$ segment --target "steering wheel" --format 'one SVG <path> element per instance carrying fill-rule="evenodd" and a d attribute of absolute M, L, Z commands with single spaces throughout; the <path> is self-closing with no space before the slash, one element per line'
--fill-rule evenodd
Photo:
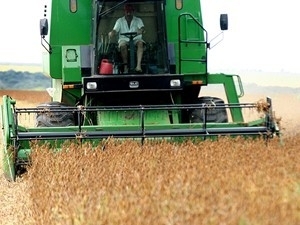
<path fill-rule="evenodd" d="M 129 38 L 130 39 L 132 39 L 138 35 L 137 32 L 126 32 L 124 33 L 120 33 L 120 34 L 125 36 Z"/>

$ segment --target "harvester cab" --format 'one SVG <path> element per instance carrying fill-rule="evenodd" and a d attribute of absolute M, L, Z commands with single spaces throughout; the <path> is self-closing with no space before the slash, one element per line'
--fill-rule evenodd
<path fill-rule="evenodd" d="M 44 72 L 52 78 L 51 97 L 52 101 L 39 105 L 35 108 L 16 108 L 16 101 L 9 96 L 3 96 L 3 103 L 1 109 L 3 136 L 3 171 L 8 180 L 14 180 L 18 173 L 30 163 L 31 142 L 36 140 L 53 144 L 57 149 L 66 140 L 74 140 L 78 142 L 90 141 L 97 145 L 101 140 L 111 137 L 124 139 L 131 138 L 143 141 L 147 139 L 166 139 L 174 141 L 190 138 L 201 140 L 222 135 L 263 137 L 268 138 L 279 133 L 278 124 L 273 114 L 271 98 L 262 103 L 240 103 L 239 98 L 244 93 L 239 75 L 222 74 L 209 74 L 207 70 L 207 56 L 210 45 L 208 41 L 208 33 L 202 21 L 201 1 L 165 0 L 98 0 L 94 1 L 78 0 L 63 1 L 59 0 L 52 0 L 50 5 L 45 5 L 44 16 L 40 21 L 40 32 L 44 54 Z M 134 7 L 134 16 L 142 19 L 144 27 L 141 66 L 142 71 L 135 72 L 137 51 L 134 39 L 138 34 L 136 29 L 120 34 L 128 38 L 127 61 L 122 58 L 117 36 L 113 39 L 108 36 L 118 18 L 124 17 L 124 6 L 128 2 Z M 217 96 L 202 96 L 201 87 L 217 84 L 223 85 L 226 96 L 225 101 Z M 244 109 L 260 110 L 264 115 L 252 121 L 245 121 L 243 114 Z M 226 13 L 220 16 L 220 30 L 228 30 L 228 21 Z M 33 116 L 34 124 L 24 125 L 20 117 L 25 114 Z"/>

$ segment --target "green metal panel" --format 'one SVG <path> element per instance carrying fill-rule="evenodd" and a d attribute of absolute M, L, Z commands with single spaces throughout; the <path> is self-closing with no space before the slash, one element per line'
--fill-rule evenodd
<path fill-rule="evenodd" d="M 195 43 L 194 42 L 205 42 L 205 34 L 202 28 L 198 24 L 198 23 L 202 25 L 202 16 L 201 12 L 200 1 L 195 1 L 189 0 L 183 1 L 183 5 L 182 9 L 175 9 L 175 0 L 168 0 L 166 6 L 167 33 L 168 43 L 174 44 L 175 49 L 175 53 L 177 72 L 185 73 L 199 73 L 206 74 L 206 63 L 202 63 L 201 60 L 206 60 L 206 52 L 207 50 L 205 44 Z M 182 65 L 181 71 L 178 70 L 180 61 L 179 60 L 179 41 L 181 40 L 186 42 L 181 44 L 181 59 L 187 59 L 187 61 L 181 61 L 181 67 Z M 180 16 L 182 14 L 184 14 L 187 12 L 191 15 Z M 180 23 L 178 23 L 179 16 L 180 17 Z M 189 62 L 188 59 L 192 59 Z M 180 33 L 179 30 L 179 25 L 180 27 Z"/>
<path fill-rule="evenodd" d="M 99 112 L 97 117 L 98 121 L 98 125 L 104 126 L 119 125 L 138 125 L 142 124 L 140 111 L 127 110 L 129 111 L 105 111 Z M 166 111 L 160 111 L 155 110 L 151 111 L 145 112 L 145 124 L 159 125 L 162 124 L 170 124 L 169 115 L 170 114 Z"/>
<path fill-rule="evenodd" d="M 52 46 L 52 52 L 49 56 L 49 65 L 50 63 L 49 70 L 50 68 L 49 74 L 52 78 L 57 79 L 62 79 L 62 69 L 61 71 L 62 65 L 62 61 L 61 54 L 62 56 L 61 46 Z"/>
<path fill-rule="evenodd" d="M 179 15 L 183 13 L 188 12 L 195 16 L 199 21 L 202 25 L 202 19 L 200 1 L 188 0 L 184 0 L 183 3 L 183 8 L 179 10 L 175 8 L 175 0 L 168 0 L 166 6 L 166 15 L 167 25 L 168 41 L 171 42 L 177 43 L 178 41 L 178 19 Z M 198 30 L 189 30 L 188 33 L 194 37 L 197 37 L 199 33 Z M 202 34 L 202 39 L 204 38 Z"/>
<path fill-rule="evenodd" d="M 63 80 L 64 84 L 66 82 L 79 82 L 81 79 L 81 72 L 80 67 L 70 68 L 63 67 Z"/>
<path fill-rule="evenodd" d="M 51 22 L 50 25 L 50 37 L 49 42 L 52 49 L 52 53 L 50 55 L 50 73 L 51 77 L 58 79 L 62 78 L 62 46 L 69 45 L 88 45 L 92 43 L 92 15 L 92 9 L 91 5 L 93 4 L 93 0 L 77 0 L 77 12 L 70 12 L 70 1 L 52 0 Z"/>
<path fill-rule="evenodd" d="M 63 72 L 63 83 L 68 82 L 79 82 L 81 81 L 81 77 L 80 58 L 80 47 L 78 46 L 63 46 L 62 48 L 63 68 L 62 66 Z"/>
<path fill-rule="evenodd" d="M 15 129 L 16 129 L 12 112 L 12 108 L 15 104 L 16 102 L 8 96 L 3 96 L 3 104 L 1 107 L 2 131 L 2 167 L 4 174 L 4 175 L 7 180 L 14 181 L 15 179 L 16 174 L 14 162 L 15 161 L 15 157 L 12 137 L 15 136 Z"/>
<path fill-rule="evenodd" d="M 77 0 L 78 4 L 77 10 L 74 14 L 70 10 L 69 1 L 52 0 L 52 6 L 51 23 L 50 44 L 55 45 L 86 45 L 91 43 L 91 36 L 92 10 L 91 6 L 93 2 L 92 0 Z"/>

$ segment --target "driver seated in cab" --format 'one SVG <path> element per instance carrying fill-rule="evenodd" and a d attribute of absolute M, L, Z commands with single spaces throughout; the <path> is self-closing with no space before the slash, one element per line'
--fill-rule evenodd
<path fill-rule="evenodd" d="M 118 45 L 121 53 L 121 57 L 124 65 L 124 73 L 128 73 L 128 54 L 129 38 L 121 33 L 136 32 L 136 36 L 133 38 L 134 44 L 137 48 L 137 52 L 135 72 L 140 73 L 142 73 L 141 62 L 143 54 L 143 46 L 145 42 L 142 38 L 142 35 L 144 31 L 144 25 L 142 19 L 133 15 L 134 13 L 134 9 L 133 5 L 129 4 L 125 4 L 124 7 L 124 11 L 125 15 L 117 20 L 113 28 L 113 30 L 108 33 L 110 39 L 116 35 L 117 33 L 119 34 L 118 41 Z M 133 67 L 132 64 L 131 67 Z"/>

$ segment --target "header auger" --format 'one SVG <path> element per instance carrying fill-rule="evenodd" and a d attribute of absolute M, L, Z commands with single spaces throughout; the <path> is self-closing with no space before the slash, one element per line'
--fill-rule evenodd
<path fill-rule="evenodd" d="M 207 70 L 207 54 L 210 44 L 207 40 L 207 32 L 202 22 L 200 1 L 188 2 L 175 0 L 129 1 L 104 0 L 100 1 L 88 1 L 84 0 L 70 1 L 52 0 L 49 15 L 45 6 L 45 16 L 40 23 L 40 32 L 43 45 L 46 50 L 44 57 L 44 72 L 52 77 L 52 102 L 40 104 L 35 108 L 18 108 L 15 100 L 8 96 L 3 96 L 3 103 L 1 109 L 3 136 L 3 167 L 6 178 L 12 181 L 30 162 L 30 143 L 37 140 L 52 143 L 56 149 L 66 140 L 74 140 L 80 143 L 89 141 L 95 144 L 109 137 L 125 139 L 132 138 L 142 142 L 146 139 L 167 139 L 171 141 L 177 141 L 188 138 L 201 140 L 225 135 L 269 138 L 279 133 L 278 124 L 273 115 L 271 99 L 267 97 L 263 107 L 255 103 L 239 103 L 239 92 L 243 93 L 241 80 L 238 75 L 218 74 L 209 74 Z M 141 64 L 143 73 L 136 73 L 131 69 L 126 74 L 116 39 L 107 41 L 107 36 L 113 27 L 116 19 L 124 15 L 124 4 L 129 2 L 134 6 L 134 14 L 142 19 L 145 26 L 143 56 Z M 218 96 L 202 96 L 200 87 L 218 84 L 223 85 L 227 99 L 225 101 Z M 253 121 L 245 121 L 243 114 L 244 109 L 256 111 L 263 108 L 263 116 Z M 128 45 L 128 68 L 134 68 L 136 46 Z M 226 30 L 228 26 L 227 15 L 223 14 L 220 18 L 221 29 Z M 32 120 L 32 124 L 22 124 L 21 115 L 28 115 Z"/>

